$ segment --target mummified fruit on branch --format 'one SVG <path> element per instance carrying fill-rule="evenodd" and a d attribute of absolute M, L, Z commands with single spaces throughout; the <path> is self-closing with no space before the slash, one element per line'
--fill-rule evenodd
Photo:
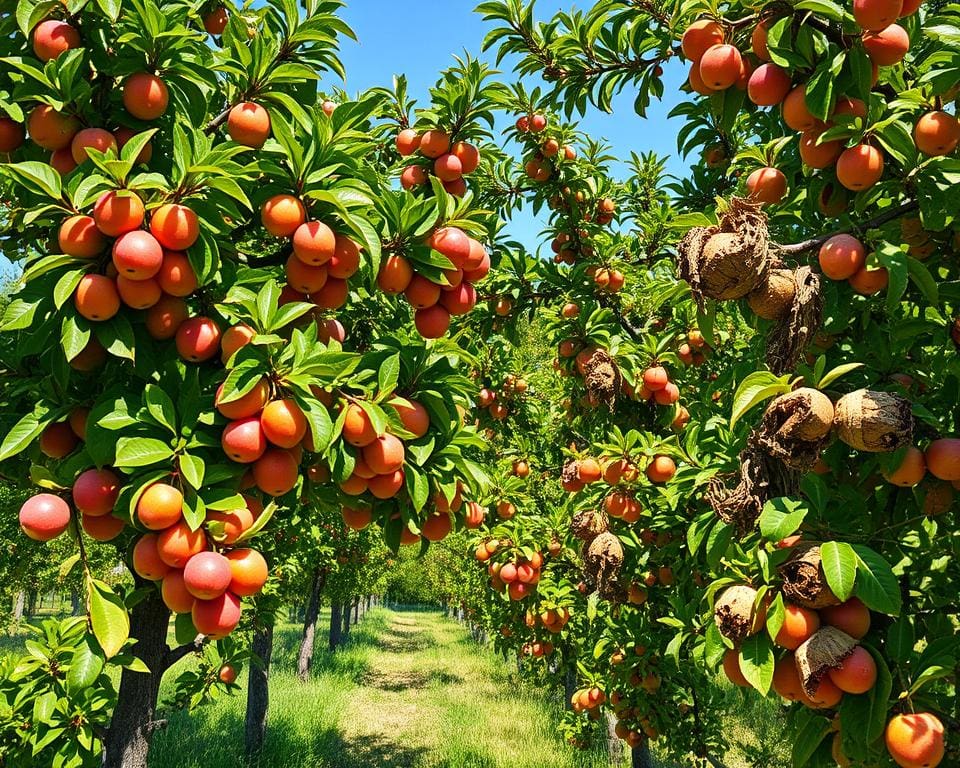
<path fill-rule="evenodd" d="M 786 416 L 778 430 L 778 434 L 786 438 L 810 441 L 818 440 L 826 436 L 832 427 L 834 416 L 834 406 L 830 399 L 820 391 L 809 387 L 803 387 L 782 396 L 773 401 L 768 410 L 778 410 Z"/>
<path fill-rule="evenodd" d="M 798 648 L 795 653 L 796 664 L 804 690 L 809 697 L 814 696 L 821 681 L 831 669 L 838 668 L 857 646 L 857 641 L 837 628 L 830 626 L 823 626 Z"/>
<path fill-rule="evenodd" d="M 747 299 L 750 309 L 759 317 L 766 320 L 776 320 L 783 316 L 791 309 L 796 291 L 796 285 L 795 276 L 793 270 L 777 268 L 769 271 L 760 285 L 748 294 Z"/>
<path fill-rule="evenodd" d="M 783 596 L 794 604 L 802 607 L 816 610 L 826 607 L 840 604 L 840 600 L 836 597 L 828 585 L 823 571 L 819 544 L 812 544 L 805 546 L 797 546 L 790 558 L 780 568 L 780 574 L 783 579 Z"/>
<path fill-rule="evenodd" d="M 624 558 L 623 547 L 618 537 L 606 530 L 594 538 L 586 548 L 583 556 L 584 562 L 584 575 L 589 583 L 596 585 L 596 589 L 600 597 L 607 599 L 612 599 L 616 597 L 619 591 L 619 577 Z"/>
<path fill-rule="evenodd" d="M 582 510 L 575 514 L 572 520 L 570 529 L 572 534 L 576 537 L 588 543 L 602 533 L 607 531 L 609 527 L 608 517 L 603 513 L 595 510 Z"/>
<path fill-rule="evenodd" d="M 910 402 L 899 395 L 862 389 L 844 396 L 836 404 L 834 421 L 840 440 L 855 449 L 871 452 L 891 452 L 904 445 L 912 443 L 913 421 Z"/>
<path fill-rule="evenodd" d="M 739 643 L 747 637 L 755 634 L 760 631 L 765 621 L 765 615 L 758 615 L 756 604 L 758 593 L 756 589 L 747 585 L 736 585 L 728 588 L 718 596 L 714 606 L 714 619 L 720 633 L 735 643 Z"/>

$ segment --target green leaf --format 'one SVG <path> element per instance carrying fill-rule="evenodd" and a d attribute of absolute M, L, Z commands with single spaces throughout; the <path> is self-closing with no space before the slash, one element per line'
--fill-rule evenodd
<path fill-rule="evenodd" d="M 26 162 L 0 165 L 0 172 L 6 172 L 12 176 L 30 191 L 47 196 L 58 202 L 62 202 L 62 188 L 59 173 L 47 163 L 35 161 L 24 161 Z"/>
<path fill-rule="evenodd" d="M 67 691 L 71 695 L 75 695 L 93 686 L 103 669 L 105 662 L 100 650 L 91 643 L 88 637 L 75 649 L 66 678 Z"/>
<path fill-rule="evenodd" d="M 873 550 L 863 545 L 852 544 L 857 556 L 858 564 L 855 595 L 871 609 L 889 615 L 898 616 L 901 610 L 902 598 L 898 580 L 887 561 Z"/>
<path fill-rule="evenodd" d="M 174 628 L 175 639 L 178 645 L 185 645 L 193 643 L 199 633 L 197 631 L 192 621 L 192 617 L 190 613 L 177 614 L 175 619 Z"/>
<path fill-rule="evenodd" d="M 872 648 L 864 646 L 873 656 L 877 669 L 877 681 L 872 689 L 861 695 L 845 695 L 840 705 L 841 730 L 845 747 L 849 742 L 852 746 L 851 753 L 863 754 L 857 747 L 862 746 L 864 749 L 882 736 L 888 717 L 888 702 L 892 689 L 892 679 L 883 657 Z"/>
<path fill-rule="evenodd" d="M 148 466 L 169 460 L 173 455 L 173 450 L 164 442 L 154 438 L 122 437 L 117 441 L 116 456 L 116 466 L 122 469 Z"/>
<path fill-rule="evenodd" d="M 178 464 L 181 472 L 184 478 L 191 487 L 198 491 L 202 487 L 205 471 L 205 464 L 202 458 L 186 453 L 181 453 L 178 459 Z"/>
<path fill-rule="evenodd" d="M 852 547 L 844 542 L 831 541 L 822 544 L 820 549 L 822 566 L 828 586 L 838 599 L 845 601 L 852 597 L 857 573 L 857 556 Z"/>
<path fill-rule="evenodd" d="M 772 643 L 766 634 L 760 633 L 747 638 L 741 647 L 740 654 L 740 665 L 743 675 L 751 685 L 762 694 L 766 695 L 772 683 L 775 661 Z"/>
<path fill-rule="evenodd" d="M 382 396 L 386 396 L 393 393 L 396 388 L 400 371 L 400 356 L 398 352 L 384 360 L 379 369 L 378 374 L 378 379 L 379 391 Z"/>
<path fill-rule="evenodd" d="M 155 384 L 149 383 L 145 386 L 144 397 L 148 412 L 159 424 L 166 427 L 175 435 L 177 434 L 175 405 L 168 394 Z"/>
<path fill-rule="evenodd" d="M 39 421 L 36 413 L 28 413 L 19 420 L 5 437 L 0 447 L 0 461 L 7 459 L 27 448 L 34 439 L 39 436 L 45 425 Z"/>
<path fill-rule="evenodd" d="M 911 658 L 916 640 L 912 619 L 906 615 L 891 623 L 888 630 L 886 648 L 892 660 L 902 664 Z"/>
<path fill-rule="evenodd" d="M 765 540 L 776 542 L 795 533 L 803 522 L 809 510 L 805 503 L 785 497 L 779 497 L 770 500 L 765 503 L 758 521 L 761 534 Z"/>
<path fill-rule="evenodd" d="M 91 624 L 96 638 L 106 657 L 110 658 L 117 654 L 128 638 L 130 627 L 128 613 L 121 598 L 106 584 L 95 579 L 88 579 L 88 587 Z"/>
<path fill-rule="evenodd" d="M 817 385 L 817 389 L 824 389 L 846 374 L 863 366 L 863 363 L 855 362 L 837 366 L 823 376 L 819 381 Z"/>
<path fill-rule="evenodd" d="M 938 306 L 940 302 L 937 282 L 923 263 L 915 258 L 909 257 L 907 260 L 907 267 L 910 280 L 917 286 L 927 303 L 933 306 Z"/>
<path fill-rule="evenodd" d="M 800 716 L 804 718 L 803 724 L 797 729 L 796 736 L 792 740 L 792 746 L 791 765 L 795 768 L 803 768 L 809 761 L 825 738 L 832 730 L 831 722 L 821 716 L 817 716 L 800 709 Z"/>
<path fill-rule="evenodd" d="M 790 391 L 789 374 L 779 377 L 769 372 L 759 371 L 750 374 L 742 381 L 735 392 L 730 425 L 731 430 L 735 427 L 736 423 L 750 410 L 759 404 L 773 397 Z"/>

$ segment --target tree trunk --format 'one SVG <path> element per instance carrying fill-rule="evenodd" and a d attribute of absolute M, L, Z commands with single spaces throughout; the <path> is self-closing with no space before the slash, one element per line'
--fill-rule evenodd
<path fill-rule="evenodd" d="M 653 768 L 653 764 L 650 752 L 648 740 L 644 739 L 642 743 L 632 748 L 631 753 L 631 768 Z"/>
<path fill-rule="evenodd" d="M 303 635 L 300 647 L 297 666 L 297 675 L 301 682 L 305 682 L 309 678 L 310 668 L 314 650 L 317 620 L 319 612 L 320 598 L 326 579 L 326 571 L 316 567 L 313 576 L 310 593 L 305 614 Z"/>
<path fill-rule="evenodd" d="M 360 601 L 359 598 L 355 598 L 353 604 L 353 623 L 354 625 L 358 623 L 360 617 L 359 608 Z"/>
<path fill-rule="evenodd" d="M 38 596 L 36 590 L 30 589 L 28 592 L 26 613 L 27 617 L 32 617 L 36 612 Z"/>
<path fill-rule="evenodd" d="M 334 652 L 340 643 L 342 626 L 342 604 L 338 602 L 331 605 L 331 612 L 329 634 L 329 649 Z"/>
<path fill-rule="evenodd" d="M 18 625 L 23 618 L 26 600 L 26 593 L 23 589 L 17 591 L 14 599 L 13 614 L 12 620 L 15 625 Z"/>
<path fill-rule="evenodd" d="M 72 588 L 70 593 L 71 609 L 71 615 L 76 616 L 80 615 L 82 606 L 80 596 L 80 591 L 76 588 Z"/>
<path fill-rule="evenodd" d="M 352 602 L 348 599 L 343 606 L 343 629 L 341 639 L 342 641 L 346 641 L 350 631 L 351 626 L 352 608 Z"/>
<path fill-rule="evenodd" d="M 564 706 L 567 710 L 572 709 L 572 698 L 577 686 L 577 680 L 575 668 L 571 665 L 568 665 L 564 678 L 564 693 L 565 697 Z"/>
<path fill-rule="evenodd" d="M 606 742 L 609 764 L 613 766 L 617 766 L 621 764 L 623 759 L 623 743 L 615 733 L 616 720 L 612 713 L 606 712 L 604 716 L 606 725 Z"/>
<path fill-rule="evenodd" d="M 149 674 L 123 669 L 118 697 L 111 724 L 104 742 L 103 768 L 146 768 L 152 731 L 155 727 L 154 717 L 161 680 L 166 667 L 168 650 L 166 639 L 170 613 L 156 590 L 150 590 L 147 596 L 133 608 L 130 615 L 131 637 L 136 639 L 135 654 L 152 670 Z"/>
<path fill-rule="evenodd" d="M 271 615 L 267 623 L 262 624 L 258 622 L 255 627 L 251 650 L 258 658 L 260 663 L 251 663 L 249 672 L 247 702 L 245 721 L 245 751 L 248 758 L 257 755 L 262 749 L 266 733 L 269 696 L 269 671 L 273 648 L 274 626 L 274 616 Z"/>

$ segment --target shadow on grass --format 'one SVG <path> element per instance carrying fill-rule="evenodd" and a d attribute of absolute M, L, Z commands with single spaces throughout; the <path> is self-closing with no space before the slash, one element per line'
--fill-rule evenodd
<path fill-rule="evenodd" d="M 386 676 L 380 672 L 369 674 L 360 681 L 362 685 L 382 691 L 397 692 L 413 689 L 422 689 L 434 686 L 442 686 L 463 683 L 464 677 L 439 670 L 427 672 L 411 670 L 401 674 Z"/>

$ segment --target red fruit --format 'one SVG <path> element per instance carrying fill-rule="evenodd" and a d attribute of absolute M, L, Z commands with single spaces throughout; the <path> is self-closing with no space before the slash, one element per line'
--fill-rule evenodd
<path fill-rule="evenodd" d="M 165 483 L 157 482 L 148 487 L 141 495 L 136 506 L 137 518 L 142 525 L 149 530 L 162 531 L 178 523 L 182 519 L 183 495 L 178 489 Z"/>
<path fill-rule="evenodd" d="M 837 178 L 843 186 L 852 191 L 858 191 L 866 189 L 874 185 L 882 177 L 884 166 L 883 154 L 877 148 L 866 144 L 860 144 L 843 151 L 837 161 L 836 168 Z"/>
<path fill-rule="evenodd" d="M 240 598 L 228 591 L 219 597 L 212 600 L 197 600 L 194 604 L 192 611 L 192 618 L 194 626 L 198 632 L 211 638 L 216 639 L 228 636 L 239 623 L 241 615 L 241 607 Z"/>
<path fill-rule="evenodd" d="M 169 92 L 165 83 L 154 74 L 143 72 L 130 75 L 125 82 L 122 94 L 122 100 L 125 108 L 131 115 L 141 120 L 148 121 L 154 120 L 165 114 L 169 101 Z"/>
<path fill-rule="evenodd" d="M 850 655 L 845 658 L 839 667 L 829 670 L 828 674 L 831 681 L 843 692 L 854 694 L 862 694 L 872 689 L 876 683 L 877 675 L 877 667 L 872 655 L 863 647 L 857 646 Z"/>
<path fill-rule="evenodd" d="M 390 253 L 381 264 L 377 280 L 379 288 L 386 293 L 394 295 L 404 292 L 414 277 L 414 272 L 410 263 L 405 257 Z"/>
<path fill-rule="evenodd" d="M 401 468 L 389 474 L 375 476 L 368 481 L 368 487 L 370 492 L 377 498 L 382 500 L 393 498 L 400 490 L 403 486 L 405 477 Z"/>
<path fill-rule="evenodd" d="M 171 296 L 162 296 L 156 304 L 148 309 L 146 319 L 146 327 L 151 337 L 158 340 L 167 340 L 173 338 L 181 326 L 188 318 L 188 308 L 182 298 Z"/>
<path fill-rule="evenodd" d="M 359 268 L 360 258 L 360 248 L 353 240 L 338 233 L 335 237 L 335 251 L 327 266 L 327 270 L 330 277 L 341 279 L 347 279 L 355 274 Z"/>
<path fill-rule="evenodd" d="M 453 153 L 448 153 L 437 158 L 434 163 L 434 173 L 441 181 L 448 182 L 452 182 L 460 179 L 463 173 L 463 169 L 461 161 Z"/>
<path fill-rule="evenodd" d="M 56 59 L 63 53 L 73 48 L 81 47 L 81 41 L 78 31 L 68 23 L 56 20 L 46 20 L 37 25 L 33 32 L 33 49 L 36 56 L 44 62 Z"/>
<path fill-rule="evenodd" d="M 112 512 L 120 489 L 120 480 L 114 473 L 106 469 L 90 469 L 80 474 L 76 479 L 72 487 L 72 496 L 74 504 L 81 513 L 91 516 L 102 516 Z"/>
<path fill-rule="evenodd" d="M 915 143 L 919 151 L 930 156 L 941 156 L 949 154 L 955 149 L 960 141 L 960 122 L 955 116 L 943 111 L 933 111 L 922 116 L 916 124 L 913 133 Z"/>
<path fill-rule="evenodd" d="M 422 337 L 427 339 L 434 338 L 438 338 L 444 335 L 449 328 L 450 322 L 450 314 L 443 306 L 434 306 L 417 310 L 415 314 L 415 326 Z"/>
<path fill-rule="evenodd" d="M 60 497 L 47 493 L 42 493 L 31 497 L 21 506 L 19 513 L 19 522 L 22 530 L 29 538 L 39 541 L 50 541 L 65 532 L 69 525 L 71 517 L 70 509 L 67 503 Z"/>
<path fill-rule="evenodd" d="M 864 33 L 862 37 L 863 45 L 872 62 L 878 66 L 891 66 L 903 60 L 910 47 L 909 35 L 903 27 L 898 24 L 894 23 L 878 31 L 869 31 Z"/>
<path fill-rule="evenodd" d="M 163 251 L 161 245 L 154 236 L 142 230 L 134 230 L 121 235 L 114 243 L 112 251 L 112 260 L 119 274 L 131 280 L 146 280 L 153 277 L 159 273 L 163 260 Z"/>
<path fill-rule="evenodd" d="M 81 526 L 88 536 L 97 541 L 102 542 L 107 542 L 113 540 L 122 532 L 125 527 L 125 521 L 111 515 L 90 517 L 86 515 L 81 515 Z"/>
<path fill-rule="evenodd" d="M 176 569 L 168 572 L 162 579 L 161 596 L 165 604 L 172 612 L 180 614 L 191 612 L 196 598 L 185 587 L 183 571 Z"/>
<path fill-rule="evenodd" d="M 424 132 L 421 136 L 419 148 L 420 152 L 425 156 L 432 159 L 436 159 L 448 152 L 450 148 L 450 136 L 445 132 L 438 129 L 433 129 Z"/>
<path fill-rule="evenodd" d="M 258 551 L 253 549 L 236 549 L 227 553 L 226 557 L 230 564 L 232 576 L 230 591 L 234 594 L 241 596 L 251 596 L 257 594 L 262 588 L 268 577 L 268 569 L 266 561 Z"/>
<path fill-rule="evenodd" d="M 277 194 L 265 201 L 261 207 L 261 221 L 265 229 L 272 235 L 276 237 L 291 237 L 301 225 L 305 223 L 306 217 L 306 210 L 299 198 L 288 194 Z"/>
<path fill-rule="evenodd" d="M 169 566 L 175 568 L 184 568 L 191 558 L 206 550 L 207 546 L 206 538 L 202 528 L 195 531 L 191 530 L 186 521 L 182 521 L 157 534 L 156 548 L 161 560 Z"/>
<path fill-rule="evenodd" d="M 178 329 L 176 333 L 176 345 L 178 352 L 182 358 L 188 361 L 198 363 L 206 361 L 216 356 L 220 348 L 221 333 L 216 322 L 209 318 L 197 317 L 185 321 Z"/>
<path fill-rule="evenodd" d="M 50 458 L 59 459 L 63 458 L 72 452 L 79 442 L 68 422 L 61 422 L 48 425 L 40 435 L 39 446 L 42 453 Z"/>
<path fill-rule="evenodd" d="M 112 134 L 102 128 L 84 128 L 75 134 L 71 142 L 71 154 L 77 165 L 81 165 L 90 158 L 87 149 L 92 148 L 103 153 L 113 150 L 116 155 L 118 151 L 118 146 L 116 140 Z"/>
<path fill-rule="evenodd" d="M 751 199 L 766 204 L 775 204 L 780 202 L 787 193 L 787 183 L 785 175 L 778 169 L 771 167 L 765 167 L 754 170 L 747 178 L 746 185 Z"/>
<path fill-rule="evenodd" d="M 450 152 L 458 158 L 461 163 L 461 168 L 462 174 L 466 175 L 471 173 L 476 170 L 479 165 L 480 157 L 479 150 L 473 145 L 462 141 L 454 144 Z"/>
<path fill-rule="evenodd" d="M 462 281 L 460 285 L 450 289 L 446 289 L 441 292 L 439 304 L 453 316 L 458 316 L 467 314 L 473 309 L 477 301 L 476 291 L 471 283 Z"/>
<path fill-rule="evenodd" d="M 343 437 L 350 444 L 357 447 L 363 447 L 371 443 L 377 438 L 377 434 L 367 413 L 358 404 L 352 403 L 347 406 L 345 419 L 342 430 Z"/>
<path fill-rule="evenodd" d="M 429 541 L 436 542 L 445 538 L 452 530 L 453 526 L 451 516 L 447 513 L 438 513 L 430 515 L 421 526 L 421 532 L 423 537 Z"/>
<path fill-rule="evenodd" d="M 292 243 L 294 256 L 305 264 L 312 266 L 321 266 L 333 258 L 336 248 L 336 236 L 332 229 L 324 223 L 319 221 L 310 221 L 302 224 L 294 231 Z"/>
<path fill-rule="evenodd" d="M 228 22 L 228 15 L 226 9 L 220 6 L 203 16 L 203 25 L 206 32 L 213 36 L 219 36 L 224 30 Z"/>
<path fill-rule="evenodd" d="M 681 40 L 681 46 L 684 57 L 693 62 L 699 62 L 708 49 L 715 45 L 722 43 L 724 39 L 723 27 L 715 21 L 707 19 L 701 19 L 694 22 L 685 30 Z"/>
<path fill-rule="evenodd" d="M 891 758 L 902 768 L 934 768 L 942 763 L 945 753 L 945 740 L 943 723 L 936 715 L 922 712 L 897 715 L 890 720 L 885 731 L 885 742 Z"/>
<path fill-rule="evenodd" d="M 155 279 L 139 280 L 132 280 L 123 276 L 117 276 L 116 281 L 117 291 L 123 303 L 134 309 L 146 309 L 153 306 L 159 301 L 163 294 L 161 287 Z"/>
<path fill-rule="evenodd" d="M 198 287 L 198 282 L 194 271 L 186 254 L 173 251 L 164 251 L 162 264 L 156 276 L 157 281 L 161 289 L 167 294 L 178 297 L 186 297 L 193 293 Z"/>
<path fill-rule="evenodd" d="M 783 101 L 782 106 L 782 117 L 788 127 L 796 131 L 806 131 L 814 128 L 818 121 L 809 110 L 806 104 L 805 97 L 806 90 L 804 85 L 798 85 L 790 91 Z"/>
<path fill-rule="evenodd" d="M 396 149 L 401 156 L 409 156 L 415 153 L 419 147 L 421 141 L 419 133 L 415 129 L 408 128 L 399 132 L 395 141 Z"/>
<path fill-rule="evenodd" d="M 429 414 L 424 406 L 418 402 L 402 398 L 396 398 L 389 402 L 399 416 L 405 428 L 417 438 L 423 437 L 428 431 L 430 424 Z"/>
<path fill-rule="evenodd" d="M 879 31 L 893 23 L 902 15 L 903 5 L 903 0 L 853 0 L 853 14 L 856 21 L 864 30 Z"/>
<path fill-rule="evenodd" d="M 264 434 L 268 441 L 276 446 L 289 449 L 299 444 L 307 433 L 307 422 L 302 410 L 293 399 L 288 398 L 271 402 L 265 407 L 260 415 L 261 426 Z"/>
<path fill-rule="evenodd" d="M 229 561 L 222 555 L 216 552 L 206 551 L 195 555 L 188 561 L 183 571 L 184 587 L 196 598 L 204 600 L 211 600 L 225 593 L 233 579 Z"/>
<path fill-rule="evenodd" d="M 0 154 L 5 154 L 12 153 L 22 145 L 25 139 L 25 129 L 23 124 L 15 121 L 7 117 L 0 117 Z"/>
<path fill-rule="evenodd" d="M 771 106 L 779 104 L 784 100 L 791 89 L 792 85 L 789 74 L 776 64 L 768 63 L 759 66 L 750 76 L 747 87 L 748 96 L 753 103 L 759 106 Z"/>
<path fill-rule="evenodd" d="M 654 366 L 645 370 L 643 374 L 643 385 L 652 392 L 662 389 L 666 386 L 669 381 L 669 377 L 667 371 L 661 366 Z"/>
<path fill-rule="evenodd" d="M 93 321 L 105 321 L 116 315 L 120 307 L 120 298 L 113 280 L 102 275 L 94 274 L 86 274 L 79 282 L 74 294 L 74 305 L 78 312 L 87 319 Z"/>
<path fill-rule="evenodd" d="M 865 250 L 863 244 L 855 237 L 845 234 L 839 234 L 829 239 L 821 248 L 819 252 L 819 263 L 824 274 L 829 278 L 835 280 L 844 280 L 849 278 L 864 266 L 865 258 Z"/>
<path fill-rule="evenodd" d="M 454 227 L 443 227 L 436 230 L 430 237 L 427 242 L 430 247 L 448 258 L 454 266 L 463 269 L 471 257 L 471 246 L 470 239 L 461 229 Z"/>
<path fill-rule="evenodd" d="M 416 165 L 412 165 L 405 168 L 401 174 L 400 180 L 403 188 L 409 190 L 427 183 L 428 179 L 427 174 L 421 166 Z"/>
<path fill-rule="evenodd" d="M 253 475 L 255 483 L 260 490 L 272 496 L 281 496 L 294 488 L 299 477 L 299 462 L 292 452 L 277 448 L 268 448 L 258 460 L 253 464 Z"/>
<path fill-rule="evenodd" d="M 42 104 L 32 110 L 27 120 L 27 129 L 30 139 L 40 147 L 55 152 L 61 150 L 67 150 L 72 162 L 72 153 L 69 153 L 69 147 L 75 134 L 80 130 L 81 125 L 78 119 L 72 115 L 67 115 L 59 112 L 49 105 Z"/>
<path fill-rule="evenodd" d="M 818 612 L 823 623 L 837 628 L 856 639 L 861 639 L 868 633 L 871 622 L 870 610 L 858 599 L 854 597 L 839 605 L 825 607 Z"/>
<path fill-rule="evenodd" d="M 249 417 L 233 421 L 225 427 L 221 440 L 222 448 L 229 458 L 240 463 L 253 463 L 262 457 L 267 448 L 267 441 L 261 425 L 259 415 L 253 415 Z"/>

